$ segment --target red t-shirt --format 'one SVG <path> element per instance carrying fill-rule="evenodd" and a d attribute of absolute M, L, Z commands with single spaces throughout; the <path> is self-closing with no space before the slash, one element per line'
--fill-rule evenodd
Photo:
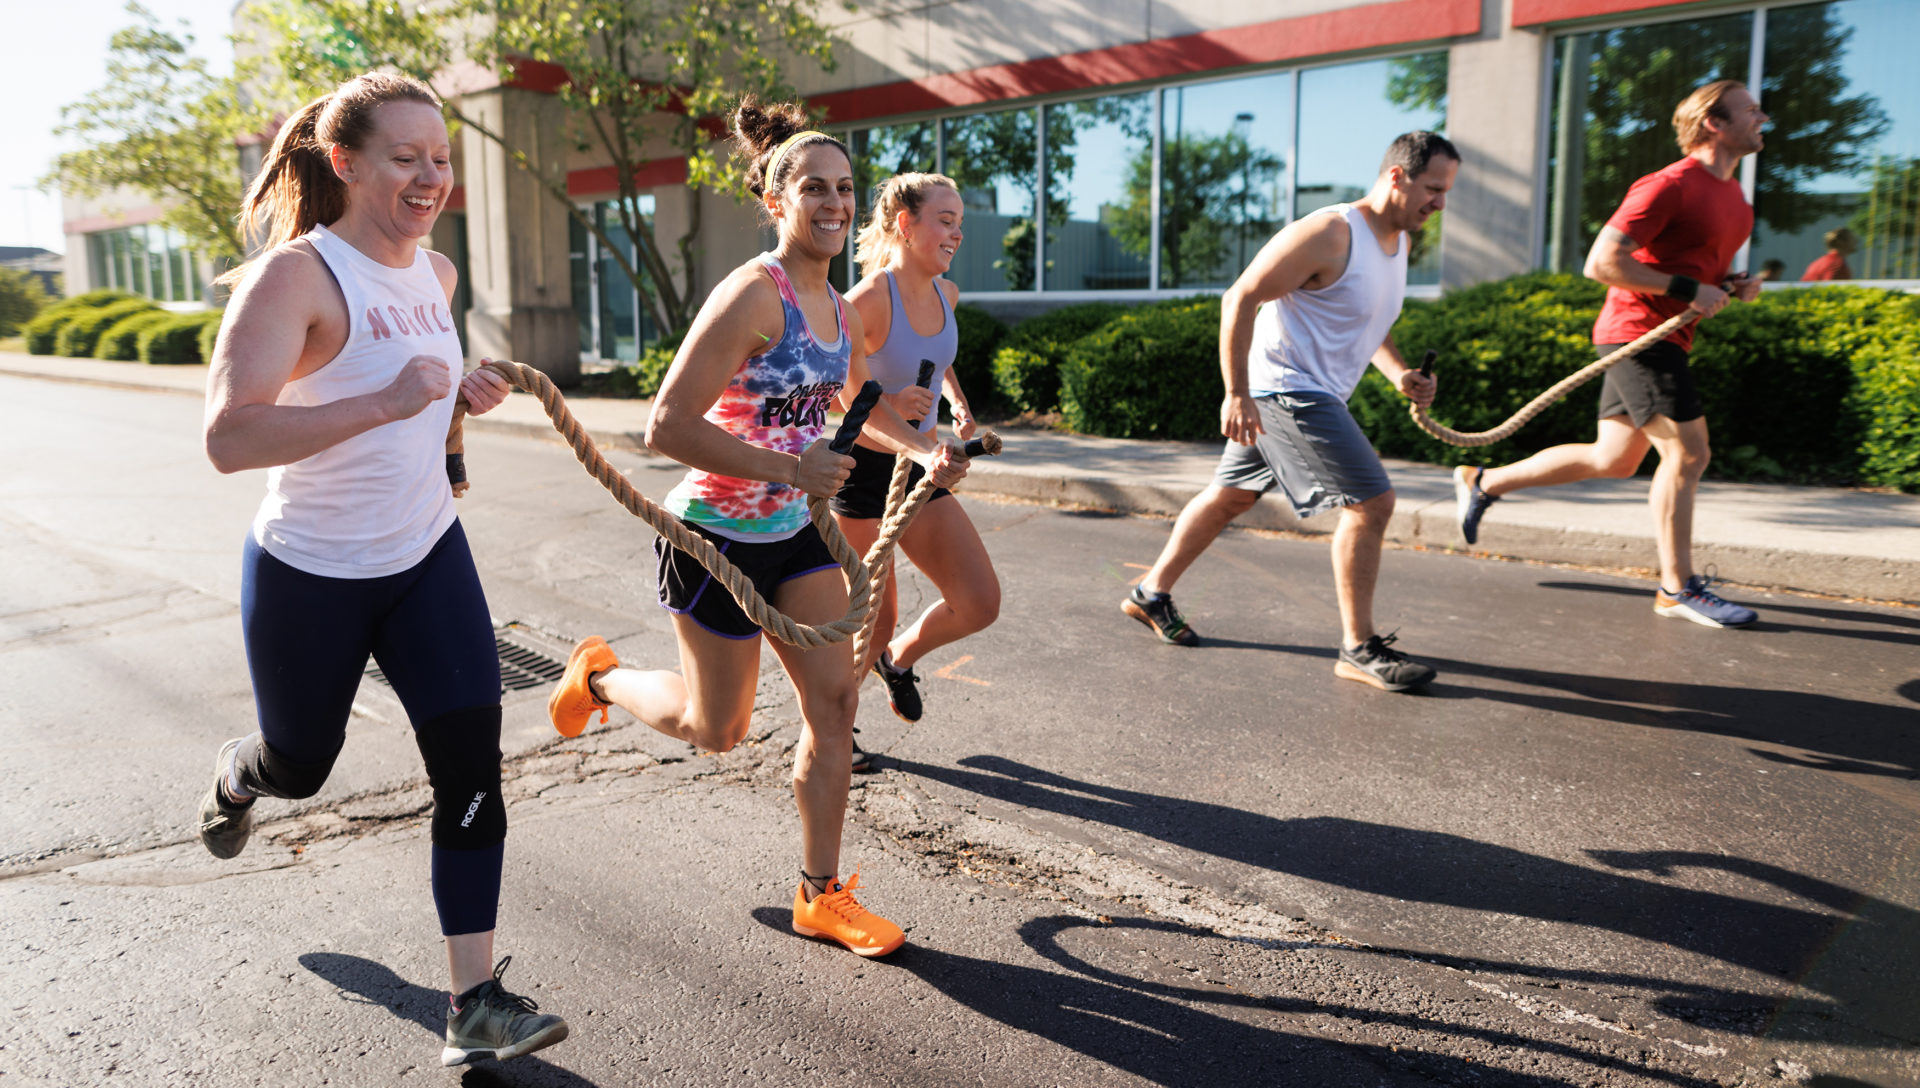
<path fill-rule="evenodd" d="M 1606 224 L 1639 243 L 1631 257 L 1664 274 L 1689 276 L 1704 284 L 1718 285 L 1728 276 L 1732 261 L 1753 230 L 1753 212 L 1737 179 L 1720 179 L 1697 160 L 1688 156 L 1635 182 L 1622 204 Z M 1666 295 L 1645 295 L 1611 287 L 1593 331 L 1595 344 L 1627 343 L 1684 310 L 1688 304 Z M 1687 325 L 1667 339 L 1690 350 L 1694 325 Z"/>
<path fill-rule="evenodd" d="M 1803 281 L 1832 281 L 1852 278 L 1844 257 L 1836 252 L 1828 252 L 1811 262 L 1800 278 Z"/>

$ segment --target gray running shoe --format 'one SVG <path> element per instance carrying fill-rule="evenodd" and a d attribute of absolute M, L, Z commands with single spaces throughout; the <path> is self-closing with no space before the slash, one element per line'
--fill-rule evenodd
<path fill-rule="evenodd" d="M 1468 545 L 1476 545 L 1478 527 L 1482 518 L 1491 504 L 1498 501 L 1498 497 L 1489 494 L 1481 488 L 1480 483 L 1485 471 L 1483 466 L 1461 465 L 1454 470 L 1454 484 L 1456 495 L 1456 517 L 1463 538 Z"/>
<path fill-rule="evenodd" d="M 222 786 L 226 780 L 233 753 L 242 738 L 236 738 L 225 743 L 217 754 L 214 781 L 200 807 L 198 829 L 200 840 L 216 858 L 230 859 L 240 854 L 248 842 L 253 826 L 253 800 L 236 806 L 226 801 L 222 792 Z"/>
<path fill-rule="evenodd" d="M 1390 647 L 1397 638 L 1396 632 L 1383 637 L 1378 635 L 1371 636 L 1358 648 L 1341 650 L 1336 665 L 1336 674 L 1342 678 L 1363 682 L 1389 692 L 1398 692 L 1427 683 L 1437 675 L 1434 669 Z"/>
<path fill-rule="evenodd" d="M 1125 613 L 1152 629 L 1164 643 L 1194 647 L 1201 640 L 1174 605 L 1169 594 L 1148 594 L 1137 584 L 1123 601 L 1122 608 Z"/>
<path fill-rule="evenodd" d="M 448 1009 L 446 1044 L 442 1053 L 442 1066 L 453 1067 L 483 1059 L 506 1060 L 536 1051 L 564 1040 L 570 1031 L 565 1021 L 557 1015 L 537 1015 L 537 1002 L 505 990 L 500 980 L 511 960 L 510 956 L 500 959 L 492 979 L 459 996 Z"/>

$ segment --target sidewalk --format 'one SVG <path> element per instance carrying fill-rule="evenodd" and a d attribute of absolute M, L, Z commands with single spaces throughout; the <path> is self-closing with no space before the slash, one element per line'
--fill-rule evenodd
<path fill-rule="evenodd" d="M 1695 562 L 1741 584 L 1920 604 L 1920 496 L 1837 489 L 1708 481 L 1701 486 L 1695 529 Z M 976 464 L 964 488 L 975 493 L 1109 508 L 1130 513 L 1173 515 L 1210 480 L 1219 444 L 1119 440 L 1025 430 L 1006 433 L 1004 456 Z M 1644 479 L 1591 481 L 1511 495 L 1489 511 L 1475 552 L 1496 556 L 1625 568 L 1650 568 L 1655 554 Z M 1387 538 L 1398 545 L 1464 550 L 1456 531 L 1450 471 L 1410 462 L 1388 461 L 1400 498 Z M 206 367 L 169 367 L 0 353 L 0 374 L 201 396 Z M 650 401 L 580 398 L 568 404 L 601 445 L 640 451 Z M 475 428 L 557 438 L 536 399 L 518 394 L 494 412 L 468 421 Z M 1280 498 L 1268 496 L 1236 525 L 1324 534 L 1334 526 L 1331 515 L 1299 522 Z"/>

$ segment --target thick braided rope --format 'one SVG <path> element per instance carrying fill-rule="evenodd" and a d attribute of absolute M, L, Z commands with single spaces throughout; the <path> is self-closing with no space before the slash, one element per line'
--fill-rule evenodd
<path fill-rule="evenodd" d="M 1486 446 L 1505 439 L 1576 388 L 1612 367 L 1631 358 L 1690 323 L 1699 316 L 1698 312 L 1689 308 L 1629 343 L 1564 378 L 1524 406 L 1506 421 L 1487 431 L 1470 433 L 1455 431 L 1430 419 L 1424 406 L 1410 405 L 1410 413 L 1416 425 L 1432 436 L 1451 445 L 1463 447 Z"/>
<path fill-rule="evenodd" d="M 642 519 L 673 546 L 693 556 L 723 584 L 754 622 L 785 643 L 812 650 L 847 640 L 862 629 L 870 606 L 868 567 L 840 531 L 825 498 L 810 496 L 808 502 L 810 518 L 849 579 L 849 612 L 839 620 L 818 626 L 799 624 L 770 606 L 747 578 L 706 539 L 641 494 L 627 478 L 610 465 L 566 405 L 563 397 L 547 376 L 524 363 L 493 361 L 483 364 L 515 386 L 537 396 L 557 432 L 570 444 L 580 462 L 629 512 Z M 457 411 L 453 426 L 458 431 L 461 416 Z"/>
<path fill-rule="evenodd" d="M 897 454 L 880 531 L 863 559 L 871 575 L 866 618 L 854 642 L 855 669 L 859 670 L 866 657 L 879 615 L 882 595 L 895 567 L 893 555 L 898 540 L 910 522 L 937 489 L 930 474 L 923 475 L 909 495 L 906 485 L 913 464 L 908 457 Z M 997 434 L 986 432 L 981 435 L 982 452 L 989 456 L 997 456 L 1003 447 Z M 856 680 L 863 678 L 865 672 L 857 672 Z"/>

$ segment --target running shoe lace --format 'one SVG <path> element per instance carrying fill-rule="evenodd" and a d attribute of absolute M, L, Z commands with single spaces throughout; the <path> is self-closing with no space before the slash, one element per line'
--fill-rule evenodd
<path fill-rule="evenodd" d="M 859 886 L 860 876 L 856 872 L 844 883 L 833 890 L 816 897 L 815 901 L 828 910 L 850 923 L 870 914 L 853 896 L 852 892 Z"/>
<path fill-rule="evenodd" d="M 1701 600 L 1710 604 L 1726 604 L 1725 600 L 1713 591 L 1712 587 L 1724 581 L 1715 574 L 1710 573 L 1696 575 L 1691 585 L 1687 586 L 1687 591 Z"/>
<path fill-rule="evenodd" d="M 493 972 L 493 981 L 494 985 L 477 996 L 482 1000 L 497 1007 L 530 1014 L 537 1012 L 538 1003 L 530 998 L 506 990 L 502 981 L 502 977 L 511 960 L 510 954 L 500 960 Z"/>
<path fill-rule="evenodd" d="M 1382 636 L 1374 636 L 1377 643 L 1375 650 L 1376 656 L 1384 660 L 1397 663 L 1412 660 L 1405 653 L 1392 649 L 1391 645 L 1397 641 L 1397 630 Z"/>

